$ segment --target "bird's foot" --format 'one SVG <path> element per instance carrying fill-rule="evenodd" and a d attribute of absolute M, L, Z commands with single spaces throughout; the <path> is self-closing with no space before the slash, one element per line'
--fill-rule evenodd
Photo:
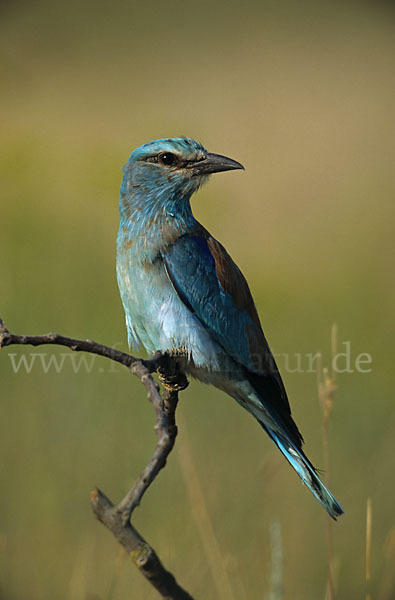
<path fill-rule="evenodd" d="M 183 390 L 190 385 L 186 376 L 175 359 L 167 354 L 163 356 L 164 360 L 161 365 L 157 368 L 158 377 L 164 388 L 171 392 L 178 392 Z"/>

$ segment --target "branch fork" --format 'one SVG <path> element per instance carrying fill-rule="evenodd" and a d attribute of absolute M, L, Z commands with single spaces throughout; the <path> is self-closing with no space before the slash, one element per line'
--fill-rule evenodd
<path fill-rule="evenodd" d="M 134 564 L 165 600 L 193 600 L 192 596 L 179 585 L 173 575 L 165 569 L 155 551 L 130 522 L 135 509 L 141 502 L 146 491 L 166 464 L 167 458 L 173 448 L 177 434 L 175 415 L 178 402 L 178 393 L 187 387 L 188 383 L 186 376 L 181 372 L 176 361 L 170 355 L 157 353 L 151 359 L 143 360 L 91 340 L 81 340 L 67 337 L 54 333 L 37 336 L 18 335 L 10 333 L 0 318 L 0 349 L 12 345 L 31 345 L 36 346 L 48 344 L 65 346 L 76 352 L 82 351 L 100 355 L 123 365 L 129 369 L 132 375 L 138 377 L 146 389 L 148 399 L 154 408 L 157 442 L 152 457 L 131 488 L 116 506 L 98 488 L 91 492 L 91 503 L 94 514 L 113 534 L 117 540 L 126 550 Z M 159 387 L 151 375 L 156 371 L 165 388 L 162 398 Z"/>

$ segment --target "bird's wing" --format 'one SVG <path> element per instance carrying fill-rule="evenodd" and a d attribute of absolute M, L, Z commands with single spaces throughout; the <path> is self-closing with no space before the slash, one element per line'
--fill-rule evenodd
<path fill-rule="evenodd" d="M 246 280 L 240 270 L 220 243 L 210 236 L 206 230 L 193 234 L 187 234 L 182 236 L 174 243 L 168 247 L 162 255 L 170 279 L 181 300 L 195 315 L 225 352 L 246 369 L 246 373 L 255 389 L 273 405 L 287 420 L 291 415 L 289 404 L 284 387 L 273 357 L 263 333 L 253 299 Z"/>

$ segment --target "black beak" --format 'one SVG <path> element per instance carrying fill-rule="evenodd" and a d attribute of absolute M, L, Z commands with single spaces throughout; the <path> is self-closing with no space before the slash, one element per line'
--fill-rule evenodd
<path fill-rule="evenodd" d="M 208 153 L 204 159 L 189 164 L 191 169 L 192 168 L 194 172 L 194 175 L 208 175 L 212 173 L 220 172 L 224 171 L 240 169 L 244 169 L 243 165 L 236 161 L 227 157 L 217 154 L 212 153 Z"/>

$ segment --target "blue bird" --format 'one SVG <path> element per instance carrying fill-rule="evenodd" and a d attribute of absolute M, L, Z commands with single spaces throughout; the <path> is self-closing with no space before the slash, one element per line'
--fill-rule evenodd
<path fill-rule="evenodd" d="M 185 374 L 225 391 L 254 416 L 317 499 L 334 519 L 343 513 L 341 506 L 320 480 L 314 467 L 302 450 L 303 439 L 293 419 L 283 383 L 262 330 L 257 311 L 246 280 L 223 246 L 194 218 L 190 204 L 191 197 L 212 173 L 244 168 L 240 163 L 221 155 L 210 153 L 199 143 L 188 137 L 152 141 L 134 150 L 124 168 L 120 199 L 120 225 L 117 241 L 117 279 L 125 312 L 129 343 L 135 350 L 142 344 L 149 353 L 159 352 L 172 354 Z"/>

